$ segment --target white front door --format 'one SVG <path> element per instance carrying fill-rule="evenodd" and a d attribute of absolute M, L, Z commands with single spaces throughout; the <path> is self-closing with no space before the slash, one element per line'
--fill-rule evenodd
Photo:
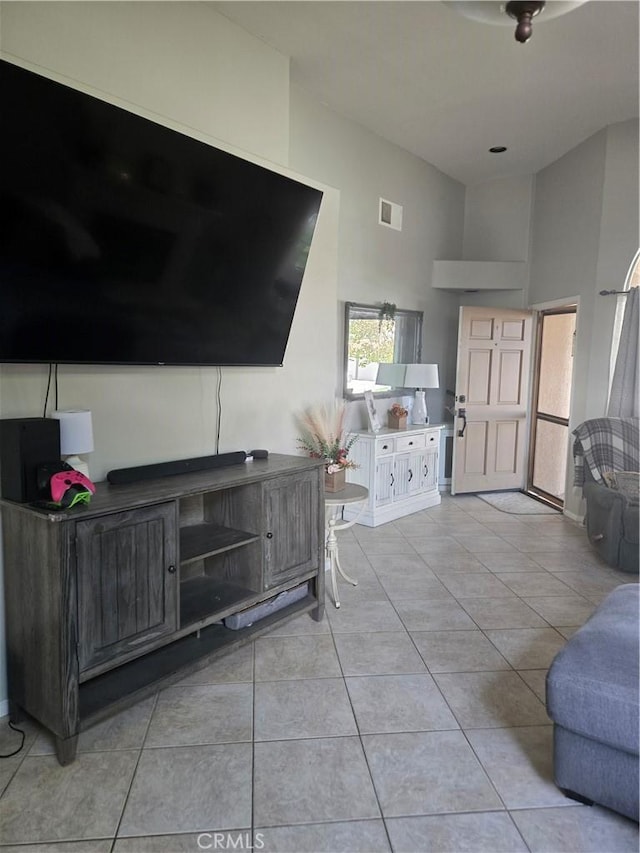
<path fill-rule="evenodd" d="M 531 311 L 478 307 L 460 307 L 456 383 L 456 414 L 454 426 L 452 493 L 473 492 L 524 488 L 526 479 L 526 429 L 533 318 Z"/>

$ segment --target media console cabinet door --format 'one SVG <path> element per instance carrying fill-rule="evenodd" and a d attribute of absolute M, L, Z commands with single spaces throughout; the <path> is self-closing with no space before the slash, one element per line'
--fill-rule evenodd
<path fill-rule="evenodd" d="M 287 580 L 319 568 L 319 548 L 320 544 L 319 523 L 319 472 L 315 470 L 270 480 L 264 484 L 265 510 L 265 559 L 264 588 L 269 589 Z"/>
<path fill-rule="evenodd" d="M 119 661 L 143 646 L 146 652 L 155 639 L 163 637 L 177 629 L 177 528 L 175 503 L 168 503 L 77 522 L 78 652 L 80 672 Z"/>

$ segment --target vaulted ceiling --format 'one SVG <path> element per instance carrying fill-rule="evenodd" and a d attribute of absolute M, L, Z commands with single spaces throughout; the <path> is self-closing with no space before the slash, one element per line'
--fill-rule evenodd
<path fill-rule="evenodd" d="M 590 0 L 562 17 L 545 20 L 544 12 L 535 20 L 533 38 L 525 45 L 515 42 L 512 26 L 492 26 L 463 17 L 450 5 L 434 0 L 314 2 L 260 0 L 256 2 L 213 2 L 210 6 L 291 59 L 291 80 L 320 102 L 436 166 L 440 170 L 468 185 L 499 177 L 537 172 L 604 126 L 638 116 L 638 2 L 634 0 Z M 489 154 L 490 146 L 507 146 L 505 154 Z"/>

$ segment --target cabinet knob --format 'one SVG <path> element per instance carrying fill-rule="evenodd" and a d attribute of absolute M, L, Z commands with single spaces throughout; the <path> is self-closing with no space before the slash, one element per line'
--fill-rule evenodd
<path fill-rule="evenodd" d="M 388 445 L 386 444 L 385 443 L 382 447 L 383 450 L 387 450 L 388 449 Z"/>
<path fill-rule="evenodd" d="M 409 441 L 408 444 L 410 446 L 412 446 L 414 442 L 413 441 Z"/>
<path fill-rule="evenodd" d="M 170 565 L 168 568 L 168 573 L 173 574 L 175 574 L 177 570 L 175 565 Z"/>
<path fill-rule="evenodd" d="M 409 470 L 408 475 L 408 480 L 410 483 L 413 478 L 413 472 L 410 468 Z"/>
<path fill-rule="evenodd" d="M 271 532 L 267 532 L 266 534 L 266 538 L 268 539 L 272 539 L 273 537 L 273 533 Z"/>

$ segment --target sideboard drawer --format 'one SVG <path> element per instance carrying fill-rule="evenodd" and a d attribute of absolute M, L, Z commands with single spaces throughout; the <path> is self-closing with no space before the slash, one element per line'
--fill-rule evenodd
<path fill-rule="evenodd" d="M 437 447 L 439 444 L 439 431 L 434 431 L 426 434 L 426 447 Z"/>
<path fill-rule="evenodd" d="M 425 447 L 425 433 L 417 434 L 400 437 L 395 438 L 396 451 L 399 452 Z"/>
<path fill-rule="evenodd" d="M 375 453 L 376 457 L 387 455 L 393 453 L 395 449 L 395 444 L 393 438 L 378 439 L 375 444 Z"/>

